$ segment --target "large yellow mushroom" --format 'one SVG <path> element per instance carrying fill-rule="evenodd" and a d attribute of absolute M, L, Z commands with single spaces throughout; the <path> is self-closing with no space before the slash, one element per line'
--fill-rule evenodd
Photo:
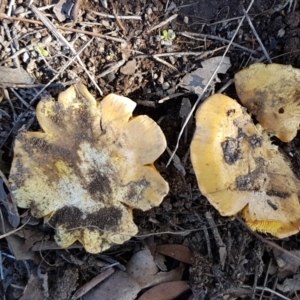
<path fill-rule="evenodd" d="M 269 233 L 280 238 L 286 237 L 296 233 L 300 230 L 300 205 L 298 195 L 300 191 L 300 183 L 292 171 L 285 158 L 271 143 L 267 135 L 263 136 L 253 123 L 250 116 L 241 105 L 229 97 L 219 94 L 215 94 L 206 100 L 198 109 L 196 113 L 196 129 L 191 146 L 191 158 L 201 192 L 218 211 L 224 216 L 234 216 L 240 212 L 248 225 L 251 229 Z"/>
<path fill-rule="evenodd" d="M 105 250 L 114 244 L 120 244 L 136 234 L 138 230 L 132 219 L 132 209 L 147 210 L 160 204 L 163 198 L 168 192 L 168 185 L 155 168 L 153 163 L 162 153 L 166 147 L 165 137 L 158 125 L 147 116 L 131 117 L 136 104 L 128 98 L 111 94 L 98 103 L 84 86 L 80 84 L 71 87 L 60 94 L 57 101 L 50 98 L 42 100 L 37 107 L 37 118 L 43 131 L 39 132 L 24 132 L 17 137 L 14 149 L 14 158 L 10 175 L 11 186 L 19 207 L 30 208 L 33 216 L 42 217 L 52 226 L 56 228 L 56 241 L 62 247 L 67 247 L 77 240 L 81 242 L 88 252 L 97 253 Z"/>
<path fill-rule="evenodd" d="M 263 128 L 272 135 L 274 135 L 284 142 L 289 142 L 295 137 L 299 128 L 300 120 L 300 70 L 291 66 L 276 64 L 265 65 L 261 63 L 257 63 L 235 74 L 234 80 L 237 93 L 243 105 L 247 108 L 250 113 L 254 115 Z"/>

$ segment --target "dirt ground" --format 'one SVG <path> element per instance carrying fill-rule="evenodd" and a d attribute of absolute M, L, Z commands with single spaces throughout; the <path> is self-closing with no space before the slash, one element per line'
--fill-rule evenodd
<path fill-rule="evenodd" d="M 46 29 L 45 25 L 29 23 L 25 20 L 38 20 L 37 15 L 22 1 L 13 2 L 0 1 L 0 65 L 12 68 L 20 66 L 33 78 L 33 82 L 25 83 L 0 81 L 0 136 L 1 154 L 0 169 L 2 173 L 1 206 L 1 233 L 5 234 L 25 224 L 22 230 L 0 240 L 1 275 L 0 298 L 9 300 L 23 299 L 214 299 L 300 299 L 299 255 L 299 233 L 281 240 L 269 235 L 251 233 L 239 217 L 222 217 L 200 193 L 189 155 L 189 149 L 195 128 L 194 118 L 189 122 L 180 141 L 177 155 L 180 161 L 179 167 L 172 163 L 166 167 L 185 119 L 182 107 L 186 106 L 188 113 L 197 100 L 197 95 L 182 88 L 180 84 L 183 77 L 201 66 L 204 61 L 216 56 L 222 56 L 239 23 L 251 1 L 245 0 L 159 0 L 81 1 L 78 12 L 67 9 L 62 15 L 67 18 L 59 23 L 52 7 L 42 10 L 53 24 L 75 29 L 80 32 L 59 31 L 77 52 L 84 47 L 80 57 L 85 68 L 77 61 L 62 69 L 73 55 L 71 50 Z M 147 115 L 157 122 L 165 135 L 170 153 L 166 150 L 154 165 L 169 184 L 170 190 L 160 206 L 147 211 L 134 210 L 134 221 L 138 228 L 138 235 L 121 245 L 116 245 L 100 254 L 89 254 L 77 243 L 67 249 L 60 249 L 54 241 L 54 229 L 41 219 L 29 218 L 31 212 L 19 208 L 20 222 L 10 217 L 13 210 L 9 189 L 4 180 L 8 177 L 13 157 L 13 147 L 16 136 L 23 130 L 39 131 L 40 127 L 35 116 L 35 107 L 41 99 L 50 95 L 54 98 L 67 87 L 78 81 L 83 82 L 98 100 L 112 92 L 128 97 L 138 103 L 133 115 Z M 254 0 L 248 14 L 272 62 L 300 68 L 300 3 L 296 0 Z M 152 287 L 144 285 L 133 295 L 127 294 L 131 281 L 126 277 L 123 296 L 118 296 L 114 291 L 115 287 L 107 278 L 106 294 L 101 294 L 105 288 L 98 287 L 97 293 L 78 293 L 78 289 L 86 284 L 91 287 L 91 280 L 111 269 L 125 274 L 126 265 L 134 255 L 149 248 L 159 271 L 167 273 L 181 268 L 180 274 L 170 279 L 155 279 L 153 286 L 174 281 L 188 286 L 172 295 L 162 289 L 159 294 L 147 295 Z M 244 20 L 226 56 L 230 59 L 230 68 L 223 74 L 219 74 L 219 82 L 204 96 L 221 90 L 225 95 L 238 99 L 232 80 L 236 72 L 256 62 L 269 62 L 248 21 Z M 300 178 L 300 134 L 289 143 L 275 142 L 289 160 L 296 175 Z M 37 8 L 53 4 L 50 0 L 33 2 Z M 174 245 L 168 250 L 158 250 L 160 245 Z M 95 80 L 102 92 L 102 96 L 90 77 Z M 126 20 L 115 16 L 130 16 Z M 3 18 L 10 10 L 9 17 Z M 80 31 L 90 31 L 90 35 Z"/>

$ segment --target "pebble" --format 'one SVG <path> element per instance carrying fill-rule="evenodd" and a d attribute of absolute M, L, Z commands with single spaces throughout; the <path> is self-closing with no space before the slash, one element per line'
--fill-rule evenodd
<path fill-rule="evenodd" d="M 162 73 L 161 73 L 157 81 L 158 81 L 158 83 L 162 85 L 164 82 L 164 78 Z"/>
<path fill-rule="evenodd" d="M 151 7 L 148 7 L 146 13 L 148 14 L 146 15 L 150 15 L 154 12 L 153 11 Z"/>
<path fill-rule="evenodd" d="M 171 85 L 167 82 L 164 82 L 162 85 L 162 89 L 164 90 L 168 90 L 170 86 Z"/>
<path fill-rule="evenodd" d="M 22 60 L 25 64 L 26 63 L 29 61 L 29 56 L 28 52 L 24 52 L 22 56 Z"/>
<path fill-rule="evenodd" d="M 36 32 L 35 37 L 35 38 L 40 39 L 42 36 L 40 32 Z"/>
<path fill-rule="evenodd" d="M 173 56 L 170 56 L 169 59 L 173 66 L 174 64 L 175 66 L 176 60 Z"/>
<path fill-rule="evenodd" d="M 120 69 L 120 72 L 125 75 L 133 75 L 135 73 L 136 65 L 136 60 L 134 59 L 129 61 Z"/>
<path fill-rule="evenodd" d="M 48 35 L 43 38 L 42 39 L 42 43 L 45 43 L 46 44 L 51 42 L 52 41 L 52 37 L 49 35 Z"/>

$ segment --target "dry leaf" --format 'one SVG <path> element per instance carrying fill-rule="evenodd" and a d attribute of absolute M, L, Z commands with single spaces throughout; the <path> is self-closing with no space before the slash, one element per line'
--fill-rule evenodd
<path fill-rule="evenodd" d="M 184 281 L 175 281 L 171 282 L 168 282 L 160 284 L 152 288 L 145 292 L 142 296 L 137 299 L 139 300 L 172 300 L 178 297 L 189 290 L 189 287 L 188 282 Z"/>
<path fill-rule="evenodd" d="M 122 299 L 123 300 L 132 300 L 136 299 L 137 294 L 140 292 L 141 288 L 137 282 L 128 274 L 125 272 L 118 270 L 103 282 L 99 284 L 94 288 L 82 297 L 85 300 L 118 300 Z"/>
<path fill-rule="evenodd" d="M 220 56 L 216 56 L 218 57 L 213 57 L 202 62 L 202 68 L 199 68 L 192 72 L 184 76 L 181 81 L 178 85 L 179 86 L 186 89 L 191 92 L 200 95 L 211 77 L 215 71 L 215 70 L 223 58 Z M 228 57 L 225 57 L 217 73 L 225 74 L 230 67 L 231 67 L 230 60 Z M 216 82 L 220 82 L 219 78 L 216 76 L 210 85 L 208 91 L 213 90 Z"/>
<path fill-rule="evenodd" d="M 4 67 L 0 66 L 0 84 L 4 85 L 9 84 L 7 85 L 22 84 L 31 84 L 34 82 L 34 78 L 31 77 L 24 69 L 20 68 L 16 68 L 16 69 Z"/>
<path fill-rule="evenodd" d="M 182 245 L 172 244 L 167 244 L 165 245 L 160 245 L 156 247 L 156 252 L 158 252 L 165 255 L 173 258 L 184 263 L 191 264 L 193 260 L 194 256 L 193 254 L 188 247 Z"/>
<path fill-rule="evenodd" d="M 30 277 L 28 282 L 25 288 L 22 297 L 21 296 L 20 300 L 44 300 L 45 298 L 42 287 L 42 284 L 36 273 L 36 270 L 34 270 Z"/>
<path fill-rule="evenodd" d="M 300 274 L 295 274 L 292 279 L 290 279 L 286 278 L 283 283 L 284 284 L 277 284 L 277 289 L 284 293 L 289 292 L 295 292 L 300 290 Z"/>
<path fill-rule="evenodd" d="M 168 272 L 160 272 L 149 249 L 145 249 L 135 253 L 131 259 L 128 263 L 126 267 L 127 273 L 131 275 L 139 284 L 141 288 L 145 288 L 156 284 L 169 281 L 180 280 L 182 277 L 182 273 L 185 267 L 182 265 L 176 269 L 172 270 Z"/>

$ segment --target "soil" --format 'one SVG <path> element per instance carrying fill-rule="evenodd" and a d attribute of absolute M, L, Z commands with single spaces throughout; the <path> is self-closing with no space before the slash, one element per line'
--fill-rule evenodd
<path fill-rule="evenodd" d="M 182 279 L 190 282 L 190 294 L 175 299 L 278 299 L 284 299 L 270 291 L 275 285 L 295 275 L 291 273 L 284 275 L 280 272 L 269 273 L 270 266 L 274 267 L 274 243 L 287 250 L 299 250 L 299 234 L 280 240 L 268 235 L 254 235 L 239 218 L 221 217 L 200 192 L 189 156 L 189 147 L 195 127 L 194 120 L 189 123 L 176 153 L 181 162 L 181 170 L 172 163 L 166 168 L 170 156 L 167 151 L 156 161 L 155 166 L 169 184 L 170 190 L 161 205 L 145 212 L 134 210 L 134 220 L 139 230 L 138 236 L 120 245 L 114 246 L 100 255 L 87 254 L 78 243 L 66 251 L 48 246 L 54 241 L 54 230 L 40 219 L 31 218 L 25 228 L 43 235 L 29 243 L 26 237 L 20 237 L 29 244 L 30 260 L 24 256 L 17 261 L 7 239 L 1 239 L 2 281 L 0 292 L 2 300 L 29 299 L 23 296 L 23 292 L 31 277 L 35 271 L 43 285 L 45 299 L 70 299 L 76 288 L 90 281 L 100 269 L 99 260 L 113 261 L 125 265 L 135 252 L 147 245 L 178 244 L 188 246 L 194 254 L 194 262 L 187 266 Z M 213 56 L 222 55 L 237 26 L 249 4 L 250 0 L 170 0 L 122 0 L 109 2 L 106 10 L 100 2 L 82 1 L 76 24 L 67 19 L 59 24 L 123 39 L 124 43 L 88 36 L 81 33 L 61 32 L 77 51 L 91 40 L 80 56 L 85 67 L 95 79 L 104 96 L 111 93 L 127 96 L 138 103 L 133 115 L 146 114 L 159 124 L 166 137 L 168 147 L 171 151 L 175 148 L 178 135 L 183 125 L 183 119 L 180 115 L 183 98 L 188 98 L 193 106 L 198 97 L 177 87 L 182 77 L 200 67 L 202 61 Z M 62 66 L 73 56 L 52 36 L 47 45 L 50 56 L 42 58 L 31 47 L 27 61 L 24 54 L 17 56 L 20 65 L 34 78 L 37 85 L 28 87 L 14 84 L 0 84 L 0 140 L 2 159 L 0 169 L 7 177 L 13 157 L 13 147 L 16 136 L 23 130 L 39 131 L 40 127 L 34 113 L 37 102 L 48 95 L 54 98 L 70 84 L 80 79 L 99 100 L 102 96 L 79 63 L 73 63 L 63 72 L 32 102 L 37 92 L 55 76 Z M 254 27 L 273 63 L 290 64 L 295 67 L 300 67 L 300 4 L 296 1 L 274 0 L 255 0 L 249 12 Z M 267 62 L 262 49 L 246 19 L 233 42 L 248 49 L 231 46 L 227 55 L 230 59 L 231 67 L 225 74 L 221 74 L 214 90 L 217 91 L 228 83 L 238 71 L 255 62 Z M 0 64 L 14 68 L 15 59 L 5 60 L 12 55 L 5 26 L 18 41 L 20 49 L 34 45 L 51 36 L 44 26 L 17 21 L 3 20 L 0 15 Z M 290 162 L 295 173 L 300 178 L 300 133 L 290 143 L 275 142 Z M 176 36 L 169 46 L 160 42 L 163 30 L 173 29 Z M 105 18 L 98 13 L 140 16 L 142 20 Z M 216 230 L 228 254 L 223 262 L 214 230 Z M 12 16 L 23 17 L 14 11 L 27 11 L 26 3 L 18 0 Z M 223 93 L 237 99 L 234 85 L 229 84 Z M 27 223 L 29 212 L 19 208 L 22 224 Z M 177 13 L 176 18 L 157 29 L 150 29 Z M 288 299 L 299 299 L 296 292 L 279 292 Z M 8 3 L 0 1 L 0 12 L 7 13 Z M 7 207 L 1 205 L 3 220 L 8 221 Z M 52 21 L 56 20 L 53 9 L 44 11 Z M 33 3 L 39 7 L 48 5 L 50 1 L 45 0 Z M 207 35 L 192 38 L 185 36 L 185 32 Z M 208 211 L 215 224 L 214 229 L 209 222 Z M 262 286 L 269 290 L 263 293 L 257 288 Z M 204 53 L 197 55 L 188 55 L 195 51 Z M 154 55 L 168 53 L 158 59 Z M 175 5 L 173 9 L 166 11 L 166 7 Z M 185 52 L 177 57 L 173 52 Z M 123 64 L 116 67 L 116 63 L 123 60 Z M 102 73 L 112 67 L 112 72 Z M 41 251 L 32 251 L 35 247 Z M 159 101 L 167 97 L 171 99 Z"/>

